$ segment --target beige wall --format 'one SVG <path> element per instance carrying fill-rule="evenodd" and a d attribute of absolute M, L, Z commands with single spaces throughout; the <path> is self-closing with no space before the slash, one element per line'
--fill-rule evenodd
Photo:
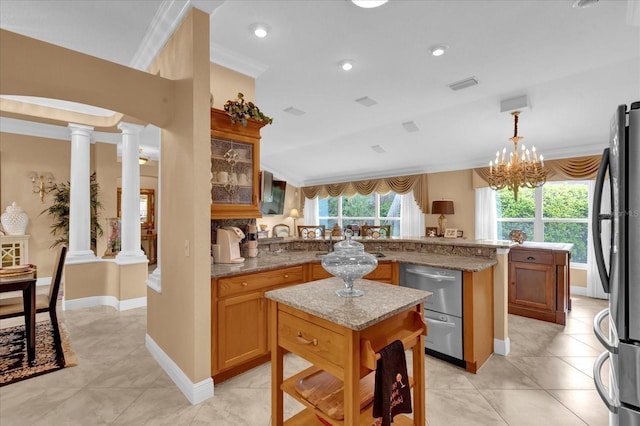
<path fill-rule="evenodd" d="M 255 101 L 255 88 L 254 79 L 250 77 L 228 69 L 216 64 L 210 63 L 210 70 L 211 94 L 213 97 L 213 107 L 219 109 L 223 109 L 225 103 L 229 100 L 236 100 L 238 92 L 243 93 L 245 101 Z"/>
<path fill-rule="evenodd" d="M 165 196 L 160 199 L 161 225 L 162 293 L 158 293 L 149 289 L 147 293 L 147 330 L 149 335 L 194 383 L 211 378 L 211 368 L 210 216 L 209 178 L 210 174 L 210 111 L 209 16 L 193 8 L 172 36 L 151 67 L 150 72 L 177 81 L 175 95 L 176 103 L 174 116 L 161 131 L 161 148 L 160 185 Z"/>
<path fill-rule="evenodd" d="M 428 174 L 429 194 L 430 201 L 444 199 L 454 201 L 454 215 L 446 215 L 448 228 L 455 228 L 464 232 L 463 236 L 471 239 L 475 238 L 475 194 L 472 182 L 472 170 L 461 170 L 457 171 Z M 429 214 L 425 216 L 425 226 L 437 226 L 439 215 Z"/>

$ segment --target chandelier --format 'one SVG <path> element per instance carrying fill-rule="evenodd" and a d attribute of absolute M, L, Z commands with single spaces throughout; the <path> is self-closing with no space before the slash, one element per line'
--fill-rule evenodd
<path fill-rule="evenodd" d="M 519 188 L 535 188 L 543 185 L 546 181 L 548 173 L 544 166 L 543 155 L 538 156 L 535 147 L 532 147 L 531 153 L 522 143 L 520 154 L 518 152 L 518 142 L 524 138 L 518 135 L 518 119 L 519 111 L 514 111 L 512 114 L 514 118 L 514 132 L 513 137 L 509 138 L 514 143 L 514 151 L 510 153 L 507 159 L 505 147 L 500 160 L 500 151 L 496 152 L 495 162 L 490 160 L 489 177 L 489 185 L 494 190 L 499 190 L 504 188 L 508 188 L 512 190 L 514 194 L 514 198 L 517 202 Z"/>

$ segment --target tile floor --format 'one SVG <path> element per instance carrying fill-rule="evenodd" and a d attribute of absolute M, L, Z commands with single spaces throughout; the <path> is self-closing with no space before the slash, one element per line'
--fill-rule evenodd
<path fill-rule="evenodd" d="M 62 320 L 70 335 L 71 343 L 80 363 L 76 366 L 0 388 L 0 422 L 1 426 L 26 425 L 177 425 L 270 426 L 270 388 L 269 363 L 262 366 L 215 386 L 214 397 L 198 405 L 191 405 L 150 355 L 144 345 L 146 312 L 144 308 L 120 312 L 106 306 L 62 312 Z M 606 306 L 606 301 L 573 296 L 573 308 L 566 327 L 515 316 L 509 318 L 512 353 L 508 357 L 492 356 L 476 375 L 428 356 L 426 362 L 426 404 L 428 426 L 506 425 L 559 426 L 579 425 L 608 426 L 607 410 L 594 389 L 592 374 L 593 361 L 602 350 L 591 330 L 593 316 Z M 289 354 L 284 364 L 286 376 L 307 366 L 306 361 Z M 285 398 L 285 416 L 291 415 L 302 407 L 297 402 Z M 0 327 L 14 325 L 7 319 Z"/>

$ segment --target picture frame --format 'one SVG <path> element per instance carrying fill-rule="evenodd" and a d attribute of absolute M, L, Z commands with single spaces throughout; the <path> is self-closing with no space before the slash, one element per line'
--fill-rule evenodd
<path fill-rule="evenodd" d="M 432 238 L 437 237 L 438 231 L 437 227 L 426 227 L 426 229 L 425 233 L 426 237 L 430 237 Z"/>
<path fill-rule="evenodd" d="M 458 230 L 454 228 L 447 228 L 445 231 L 444 238 L 457 238 L 458 232 Z"/>
<path fill-rule="evenodd" d="M 457 238 L 463 238 L 463 230 L 457 230 Z"/>

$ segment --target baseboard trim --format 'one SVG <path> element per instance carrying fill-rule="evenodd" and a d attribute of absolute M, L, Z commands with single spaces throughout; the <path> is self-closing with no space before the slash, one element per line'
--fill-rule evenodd
<path fill-rule="evenodd" d="M 504 356 L 508 355 L 510 351 L 510 340 L 508 337 L 504 340 L 494 339 L 494 353 Z"/>
<path fill-rule="evenodd" d="M 586 287 L 572 286 L 570 288 L 570 294 L 573 295 L 583 296 L 587 296 L 587 289 Z"/>
<path fill-rule="evenodd" d="M 110 306 L 119 311 L 128 310 L 146 306 L 147 302 L 146 297 L 143 297 L 131 299 L 126 299 L 122 301 L 113 296 L 94 296 L 90 297 L 69 300 L 63 299 L 62 302 L 62 310 L 71 310 L 99 306 Z"/>
<path fill-rule="evenodd" d="M 146 347 L 154 358 L 168 375 L 193 406 L 214 396 L 213 378 L 209 378 L 194 384 L 184 373 L 179 367 L 157 344 L 147 333 L 145 339 Z"/>

